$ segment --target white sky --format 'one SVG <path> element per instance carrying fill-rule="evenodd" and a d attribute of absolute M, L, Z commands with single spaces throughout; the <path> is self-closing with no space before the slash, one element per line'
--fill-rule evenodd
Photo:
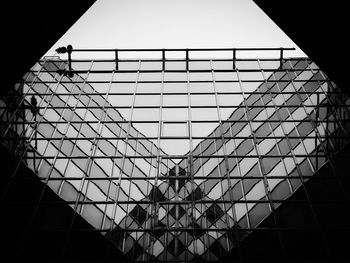
<path fill-rule="evenodd" d="M 246 47 L 294 47 L 298 50 L 285 54 L 292 56 L 306 56 L 252 0 L 98 0 L 62 37 L 45 55 L 53 55 L 56 48 L 70 44 L 75 48 L 203 48 Z"/>

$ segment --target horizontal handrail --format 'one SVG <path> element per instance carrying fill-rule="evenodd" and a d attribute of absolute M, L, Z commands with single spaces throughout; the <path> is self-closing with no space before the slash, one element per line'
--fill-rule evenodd
<path fill-rule="evenodd" d="M 194 52 L 216 52 L 228 51 L 232 52 L 233 68 L 234 70 L 236 67 L 235 62 L 237 58 L 237 52 L 246 51 L 278 51 L 279 55 L 278 56 L 280 64 L 281 69 L 283 65 L 284 55 L 284 51 L 289 51 L 296 50 L 295 47 L 266 47 L 252 48 L 253 47 L 239 48 L 241 47 L 233 48 L 186 48 L 150 49 L 125 49 L 121 48 L 109 49 L 74 49 L 70 44 L 66 47 L 60 47 L 55 50 L 58 54 L 68 53 L 68 59 L 69 69 L 68 73 L 72 74 L 71 71 L 72 53 L 81 52 L 114 52 L 114 59 L 116 64 L 115 69 L 119 70 L 120 53 L 126 52 L 138 54 L 136 53 L 141 52 L 160 52 L 159 56 L 163 62 L 162 70 L 165 70 L 165 61 L 168 60 L 167 53 L 172 52 L 184 52 L 184 59 L 186 63 L 185 69 L 189 71 L 189 65 L 188 63 L 191 59 L 190 54 Z"/>
<path fill-rule="evenodd" d="M 269 51 L 290 50 L 295 50 L 295 47 L 290 47 L 286 48 L 282 47 L 275 47 L 267 48 L 262 47 L 260 48 L 181 48 L 183 49 L 179 48 L 149 49 L 122 49 L 124 48 L 118 49 L 120 48 L 112 49 L 74 49 L 73 47 L 72 51 L 77 52 L 116 52 L 114 51 L 123 52 L 155 52 L 160 51 L 158 52 L 164 51 L 175 52 L 184 51 L 182 52 L 191 51 L 235 51 L 233 50 L 240 51 Z"/>

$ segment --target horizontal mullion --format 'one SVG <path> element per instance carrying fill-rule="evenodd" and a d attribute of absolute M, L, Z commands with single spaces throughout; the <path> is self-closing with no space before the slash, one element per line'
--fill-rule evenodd
<path fill-rule="evenodd" d="M 85 120 L 77 121 L 68 121 L 62 120 L 60 121 L 42 121 L 38 124 L 64 124 L 68 123 L 72 124 L 89 123 L 93 124 L 94 123 L 102 123 L 100 124 L 109 123 L 128 123 L 132 124 L 153 123 L 157 124 L 160 122 L 164 124 L 185 124 L 189 122 L 183 121 L 153 120 L 145 120 L 139 121 L 135 120 L 131 121 L 125 120 L 111 121 L 105 120 L 97 121 L 99 120 L 91 121 L 83 121 Z M 309 123 L 310 121 L 309 119 L 295 120 L 281 120 L 283 121 L 277 120 L 259 120 L 254 119 L 250 120 L 222 120 L 221 123 L 250 123 L 248 122 L 256 123 L 254 122 L 261 123 L 300 123 L 305 122 Z M 330 120 L 324 119 L 326 120 L 312 120 L 312 122 L 317 123 L 336 123 L 341 122 L 343 123 L 350 122 L 350 119 L 334 119 Z M 37 122 L 33 121 L 0 121 L 0 123 L 23 124 L 37 124 Z M 219 123 L 219 120 L 191 120 L 191 123 Z"/>
<path fill-rule="evenodd" d="M 99 135 L 95 137 L 91 136 L 87 137 L 56 137 L 48 138 L 44 137 L 40 138 L 25 137 L 21 138 L 11 137 L 0 137 L 0 142 L 1 140 L 10 141 L 26 141 L 30 139 L 32 141 L 51 141 L 64 140 L 71 141 L 78 140 L 76 141 L 83 140 L 127 140 L 125 139 L 132 140 L 155 140 L 159 138 L 161 140 L 170 140 L 168 139 L 180 140 L 200 139 L 204 140 L 207 139 L 211 140 L 230 139 L 255 139 L 253 138 L 260 139 L 287 139 L 285 138 L 292 139 L 325 139 L 325 140 L 333 138 L 338 139 L 336 138 L 343 139 L 350 139 L 350 135 L 344 135 L 336 136 L 338 135 L 322 136 L 303 136 L 305 137 L 297 136 L 259 136 L 255 135 L 245 136 L 188 136 L 164 136 L 156 137 L 158 136 L 136 137 L 127 137 L 125 136 L 121 137 L 116 135 L 115 137 L 103 137 Z"/>
<path fill-rule="evenodd" d="M 183 108 L 188 109 L 188 107 L 193 108 L 199 108 L 203 109 L 207 108 L 210 109 L 219 107 L 220 108 L 249 108 L 247 109 L 260 108 L 262 109 L 267 108 L 306 108 L 343 108 L 350 107 L 349 105 L 343 104 L 322 105 L 323 104 L 317 105 L 302 105 L 298 104 L 294 105 L 277 105 L 279 106 L 271 105 L 248 105 L 248 106 L 240 104 L 240 105 L 195 105 L 162 105 L 161 108 Z M 56 106 L 38 107 L 40 111 L 40 109 L 128 109 L 132 108 L 137 109 L 152 109 L 154 108 L 159 109 L 161 105 L 150 105 L 136 106 L 134 105 L 133 107 L 129 106 L 75 106 Z M 1 106 L 0 109 L 10 109 L 9 107 L 5 106 Z"/>
<path fill-rule="evenodd" d="M 207 62 L 212 61 L 217 62 L 226 61 L 224 62 L 243 61 L 265 61 L 278 62 L 281 60 L 278 58 L 235 58 L 235 59 L 227 57 L 228 58 L 190 58 L 186 59 L 185 57 L 183 58 L 164 58 L 166 59 L 158 58 L 142 58 L 138 59 L 126 58 L 119 58 L 117 59 L 113 58 L 97 59 L 99 58 L 87 59 L 72 58 L 72 63 L 77 62 L 84 62 L 88 63 L 95 62 L 93 63 L 114 62 L 122 62 L 120 63 L 129 62 L 134 62 L 138 63 L 139 61 L 144 62 L 163 62 L 163 61 L 172 63 L 173 62 Z M 47 61 L 43 60 L 39 60 L 40 63 L 44 63 Z M 68 62 L 68 60 L 64 59 L 60 60 L 63 62 Z M 293 60 L 293 58 L 286 58 L 289 60 Z"/>
<path fill-rule="evenodd" d="M 188 232 L 199 231 L 199 230 L 207 232 L 230 232 L 239 231 L 243 232 L 250 231 L 271 231 L 274 233 L 277 231 L 283 231 L 285 232 L 290 231 L 303 230 L 307 231 L 314 230 L 318 231 L 321 229 L 316 225 L 292 226 L 280 226 L 262 227 L 258 225 L 254 228 L 244 227 L 238 226 L 238 228 L 233 225 L 232 228 L 223 227 L 207 228 L 197 227 L 199 228 L 187 227 L 178 227 L 178 228 L 170 226 L 154 229 L 156 228 L 146 228 L 142 227 L 136 228 L 113 228 L 112 232 L 130 233 L 135 232 L 173 232 Z M 91 232 L 108 233 L 112 231 L 108 228 L 109 229 L 93 228 L 69 228 L 65 227 L 59 228 L 55 227 L 51 228 L 45 225 L 45 228 L 32 226 L 31 229 L 35 231 L 62 232 L 68 231 L 73 232 Z M 334 225 L 334 226 L 331 225 L 326 227 L 323 226 L 323 229 L 332 230 L 348 230 L 348 228 L 346 227 Z M 179 263 L 184 261 L 173 261 L 169 260 L 165 262 L 175 262 Z M 258 260 L 253 262 L 259 262 Z"/>
<path fill-rule="evenodd" d="M 198 180 L 218 180 L 223 181 L 229 179 L 236 179 L 241 181 L 261 179 L 304 179 L 308 179 L 313 178 L 313 181 L 320 180 L 331 179 L 335 179 L 335 176 L 318 176 L 316 177 L 312 175 L 308 176 L 307 175 L 299 176 L 288 175 L 274 176 L 265 175 L 263 176 L 230 176 L 225 175 L 221 176 L 161 176 L 153 177 L 155 176 L 147 177 L 132 177 L 134 176 L 127 177 L 123 176 L 111 177 L 93 177 L 89 176 L 79 177 L 54 177 L 46 178 L 48 177 L 30 178 L 26 179 L 21 177 L 21 180 L 36 180 L 38 179 L 42 181 L 79 181 L 83 179 L 91 181 L 116 181 L 120 180 L 133 181 L 139 181 L 139 180 L 143 181 L 156 180 L 156 179 L 161 180 L 186 180 L 191 181 L 195 183 L 197 179 Z"/>
<path fill-rule="evenodd" d="M 82 95 L 89 96 L 105 96 L 109 95 L 109 96 L 113 95 L 128 96 L 135 94 L 132 92 L 108 92 L 110 93 L 102 92 L 87 93 L 81 92 L 76 93 L 67 91 L 66 93 L 52 92 L 50 89 L 50 92 L 44 93 L 39 92 L 35 92 L 35 95 L 40 96 L 54 95 L 55 96 L 78 96 Z M 223 92 L 217 91 L 216 93 L 214 92 L 163 92 L 162 94 L 171 96 L 180 95 L 216 95 L 214 94 L 221 95 L 242 95 L 242 91 Z M 324 92 L 302 92 L 304 91 L 296 92 L 291 91 L 287 92 L 282 91 L 280 92 L 264 92 L 256 91 L 254 92 L 244 92 L 245 95 L 249 95 L 253 94 L 258 95 L 282 95 L 280 94 L 287 95 L 303 94 L 310 95 L 324 95 Z M 136 96 L 140 95 L 145 96 L 157 96 L 161 95 L 161 92 L 143 92 L 137 91 Z M 31 97 L 34 93 L 26 94 L 17 94 L 9 94 L 8 97 Z M 327 92 L 326 95 L 339 95 L 344 93 L 338 92 Z"/>
<path fill-rule="evenodd" d="M 87 73 L 110 73 L 114 72 L 118 74 L 119 73 L 123 74 L 124 73 L 188 73 L 197 73 L 228 72 L 239 72 L 237 73 L 252 72 L 272 71 L 275 72 L 286 72 L 286 69 L 267 68 L 245 69 L 217 69 L 213 68 L 203 69 L 190 69 L 186 70 L 185 68 L 183 69 L 151 69 L 147 70 L 145 69 L 136 70 L 138 69 L 132 70 L 117 70 L 113 69 L 105 70 L 74 70 L 74 69 L 70 72 L 78 74 Z M 288 69 L 288 72 L 294 72 L 305 71 L 314 72 L 310 69 L 302 69 L 304 70 L 296 69 Z M 42 74 L 43 72 L 50 73 L 57 73 L 57 70 L 49 70 L 45 69 L 47 70 L 41 71 Z"/>
<path fill-rule="evenodd" d="M 46 81 L 48 80 L 42 81 L 40 80 L 32 82 L 23 82 L 23 83 L 31 85 L 31 86 L 37 84 L 58 84 L 56 83 L 65 84 L 81 84 L 108 83 L 130 83 L 135 84 L 136 80 L 113 81 L 107 81 L 109 80 L 103 81 L 87 81 L 83 79 L 80 81 Z M 239 83 L 239 82 L 243 83 L 247 82 L 248 83 L 263 83 L 261 82 L 268 83 L 273 83 L 286 82 L 290 83 L 292 81 L 285 80 L 287 81 L 271 80 L 271 81 L 259 79 L 260 80 L 253 80 L 243 79 L 239 80 L 235 79 L 225 80 L 220 80 L 216 79 L 214 83 Z M 158 83 L 156 84 L 165 83 L 213 83 L 213 80 L 188 80 L 190 81 L 184 80 L 164 80 L 163 82 L 160 80 L 155 80 L 151 81 L 151 80 L 146 81 L 138 80 L 137 83 Z M 294 83 L 302 82 L 303 83 L 308 82 L 313 83 L 311 82 L 317 83 L 321 81 L 316 79 L 315 80 L 305 79 L 307 80 L 300 79 L 302 80 L 296 79 L 298 80 L 293 80 Z M 326 80 L 322 80 L 322 82 L 327 82 L 331 83 L 331 81 Z"/>
<path fill-rule="evenodd" d="M 114 200 L 106 201 L 91 201 L 64 201 L 65 204 L 71 205 L 75 204 L 84 205 L 94 205 L 101 204 L 99 205 L 108 204 L 152 204 L 156 203 L 160 205 L 190 205 L 194 202 L 185 200 L 173 201 L 162 201 L 140 200 L 124 200 L 112 201 Z M 295 200 L 281 199 L 265 200 L 261 200 L 255 199 L 257 200 L 196 200 L 196 204 L 230 204 L 235 203 L 247 204 L 269 203 L 271 202 L 281 204 L 285 203 L 296 204 L 302 204 L 307 203 L 307 200 Z M 6 200 L 6 205 L 37 205 L 37 202 L 27 201 L 22 200 L 20 201 L 15 200 L 11 201 L 12 200 Z M 340 200 L 332 200 L 327 199 L 323 200 L 312 200 L 312 203 L 346 203 L 346 200 L 338 199 Z M 42 200 L 39 205 L 49 205 L 62 204 L 62 201 L 46 201 Z"/>
<path fill-rule="evenodd" d="M 171 159 L 184 159 L 190 157 L 198 159 L 203 158 L 261 158 L 275 158 L 294 157 L 311 158 L 315 157 L 316 158 L 323 158 L 328 157 L 331 155 L 323 154 L 293 154 L 291 153 L 287 155 L 264 155 L 263 157 L 260 155 L 214 155 L 163 155 L 138 155 L 134 156 L 126 155 L 121 155 L 115 156 L 117 155 L 93 156 L 89 155 L 79 156 L 40 156 L 39 154 L 35 156 L 25 156 L 22 158 L 27 160 L 40 159 L 84 159 L 88 158 L 93 159 L 121 159 L 125 158 L 130 159 L 150 159 L 154 158 Z"/>

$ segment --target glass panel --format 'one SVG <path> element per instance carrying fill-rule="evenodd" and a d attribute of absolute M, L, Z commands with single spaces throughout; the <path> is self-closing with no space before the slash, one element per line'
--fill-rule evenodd
<path fill-rule="evenodd" d="M 170 61 L 170 57 L 185 59 L 185 51 L 167 55 L 164 73 L 160 51 L 144 52 L 123 54 L 142 60 L 118 61 L 119 70 L 115 71 L 115 61 L 73 61 L 73 68 L 87 72 L 75 73 L 73 77 L 58 75 L 55 70 L 69 67 L 65 61 L 46 59 L 25 76 L 25 84 L 19 83 L 10 93 L 0 98 L 0 137 L 2 145 L 7 148 L 30 169 L 89 223 L 91 228 L 101 232 L 133 261 L 209 261 L 218 260 L 251 235 L 253 239 L 257 229 L 275 231 L 269 220 L 285 208 L 296 218 L 305 218 L 289 211 L 297 202 L 304 212 L 318 204 L 312 200 L 316 193 L 326 193 L 331 185 L 342 192 L 327 161 L 341 151 L 349 140 L 348 109 L 349 98 L 324 76 L 315 64 L 305 59 L 285 59 L 282 69 L 277 58 L 259 60 L 255 57 L 234 61 L 237 70 L 233 70 L 232 51 L 218 52 L 215 56 L 226 54 L 224 59 L 208 60 L 213 54 L 202 60 L 188 60 L 189 71 L 186 71 L 186 61 Z M 318 183 L 316 173 L 324 173 L 326 185 Z M 190 59 L 205 53 L 190 52 Z M 317 186 L 314 190 L 309 183 L 316 182 Z M 38 115 L 35 109 L 35 104 L 40 107 Z M 88 72 L 92 64 L 92 70 L 102 72 Z M 311 198 L 306 198 L 305 188 Z"/>

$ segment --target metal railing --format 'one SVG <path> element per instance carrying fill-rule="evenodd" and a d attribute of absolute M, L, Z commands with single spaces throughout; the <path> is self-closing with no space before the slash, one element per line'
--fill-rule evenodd
<path fill-rule="evenodd" d="M 174 59 L 167 55 L 171 53 L 178 52 L 182 53 L 182 56 L 178 57 L 177 60 L 186 62 L 186 70 L 189 70 L 189 63 L 192 59 L 192 55 L 199 52 L 204 52 L 207 56 L 211 54 L 217 54 L 225 52 L 225 54 L 231 54 L 231 58 L 233 63 L 233 69 L 235 69 L 235 64 L 239 53 L 250 52 L 276 52 L 275 56 L 280 62 L 280 67 L 283 67 L 284 53 L 286 51 L 292 51 L 297 50 L 293 47 L 285 48 L 286 47 L 272 48 L 206 48 L 197 48 L 175 49 L 110 49 L 74 49 L 70 44 L 66 47 L 61 47 L 56 49 L 57 54 L 61 54 L 68 53 L 69 72 L 72 70 L 71 64 L 72 60 L 72 53 L 85 53 L 90 52 L 99 53 L 104 52 L 115 54 L 111 56 L 111 59 L 114 55 L 114 60 L 116 64 L 115 70 L 119 70 L 119 62 L 125 60 L 121 58 L 121 54 L 130 53 L 137 54 L 141 55 L 141 53 L 152 54 L 152 56 L 157 57 L 162 61 L 162 70 L 165 70 L 165 61 Z M 158 55 L 154 55 L 158 53 Z"/>

